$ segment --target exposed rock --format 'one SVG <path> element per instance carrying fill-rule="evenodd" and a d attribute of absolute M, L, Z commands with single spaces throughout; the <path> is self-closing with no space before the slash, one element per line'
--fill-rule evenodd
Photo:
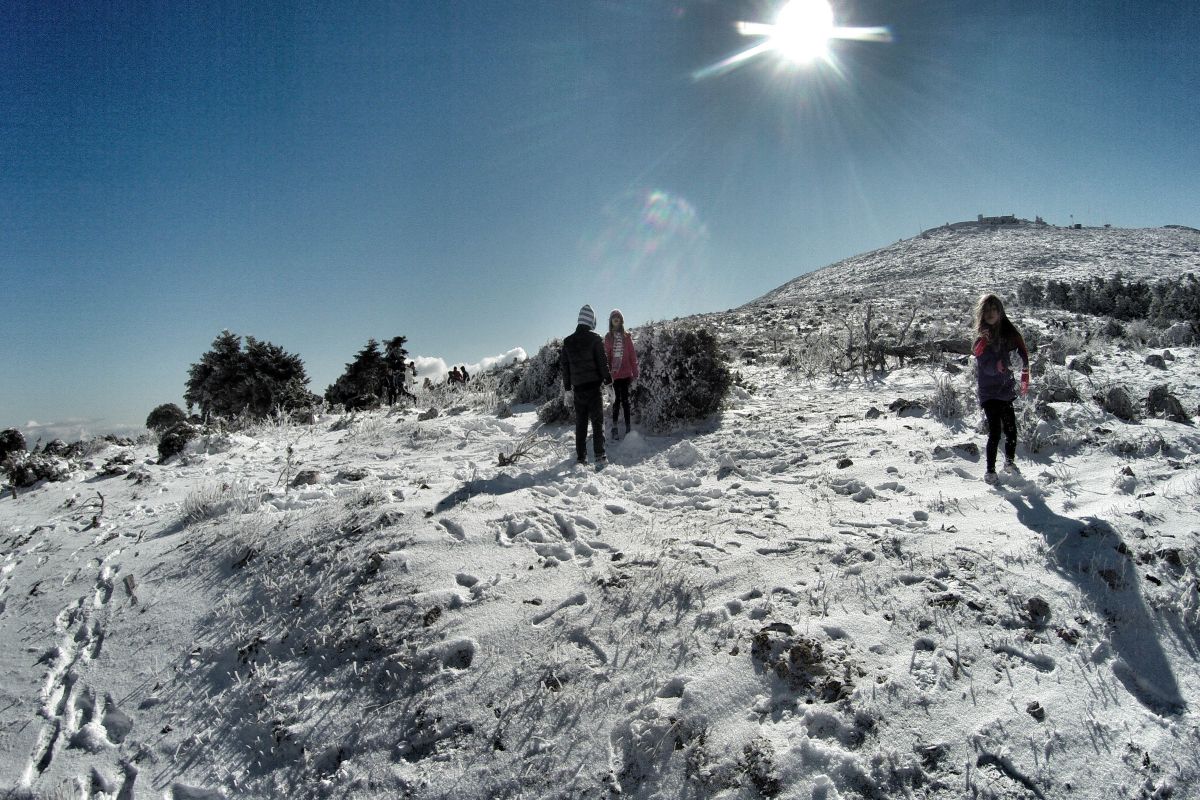
<path fill-rule="evenodd" d="M 1097 398 L 1101 406 L 1107 411 L 1120 419 L 1129 422 L 1137 422 L 1139 416 L 1136 406 L 1130 394 L 1124 387 L 1114 386 L 1102 397 Z"/>
<path fill-rule="evenodd" d="M 927 410 L 924 405 L 917 401 L 913 401 L 902 398 L 898 398 L 889 404 L 889 410 L 901 416 L 921 416 L 925 414 Z"/>
<path fill-rule="evenodd" d="M 1072 358 L 1067 367 L 1068 369 L 1085 375 L 1090 375 L 1094 373 L 1090 362 L 1090 358 L 1083 356 Z"/>
<path fill-rule="evenodd" d="M 1045 626 L 1051 617 L 1051 610 L 1049 604 L 1041 597 L 1035 596 L 1028 599 L 1025 605 L 1026 617 L 1033 627 L 1040 628 Z"/>
<path fill-rule="evenodd" d="M 426 411 L 421 413 L 417 416 L 418 421 L 427 421 L 435 418 L 439 416 L 438 408 L 432 407 Z"/>
<path fill-rule="evenodd" d="M 865 419 L 876 419 L 882 416 L 883 411 L 882 413 L 877 407 L 871 406 L 865 414 Z"/>
<path fill-rule="evenodd" d="M 1162 416 L 1172 421 L 1187 424 L 1191 422 L 1190 417 L 1177 397 L 1170 393 L 1168 385 L 1161 385 L 1151 388 L 1147 400 L 1147 409 L 1150 414 L 1156 416 Z"/>
<path fill-rule="evenodd" d="M 1176 345 L 1183 345 L 1193 343 L 1196 339 L 1196 333 L 1191 323 L 1185 322 L 1179 322 L 1168 328 L 1163 334 L 1164 340 Z"/>
<path fill-rule="evenodd" d="M 844 469 L 852 466 L 854 462 L 849 458 L 842 458 L 838 460 L 836 465 L 838 469 Z"/>
<path fill-rule="evenodd" d="M 309 485 L 314 485 L 320 482 L 321 474 L 317 469 L 305 469 L 299 471 L 290 484 L 294 487 Z"/>
<path fill-rule="evenodd" d="M 65 457 L 69 454 L 70 448 L 63 440 L 56 438 L 48 442 L 42 447 L 41 452 L 47 455 Z"/>
<path fill-rule="evenodd" d="M 1162 355 L 1156 354 L 1151 354 L 1146 356 L 1144 364 L 1160 369 L 1166 369 L 1166 365 L 1165 360 Z"/>

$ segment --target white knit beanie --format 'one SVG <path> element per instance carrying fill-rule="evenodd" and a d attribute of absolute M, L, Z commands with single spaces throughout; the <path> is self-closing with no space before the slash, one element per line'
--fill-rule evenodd
<path fill-rule="evenodd" d="M 585 325 L 590 329 L 594 329 L 596 322 L 595 314 L 590 304 L 584 304 L 579 312 L 578 319 L 578 324 Z"/>

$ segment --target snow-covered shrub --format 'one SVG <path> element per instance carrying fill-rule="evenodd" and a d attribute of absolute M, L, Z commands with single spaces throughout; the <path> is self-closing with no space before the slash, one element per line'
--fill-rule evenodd
<path fill-rule="evenodd" d="M 574 409 L 567 406 L 560 391 L 560 393 L 541 405 L 537 411 L 537 416 L 540 423 L 544 425 L 552 425 L 570 422 L 574 419 Z"/>
<path fill-rule="evenodd" d="M 1087 348 L 1087 344 L 1083 336 L 1075 330 L 1067 330 L 1046 341 L 1043 346 L 1047 353 L 1048 358 L 1054 363 L 1060 365 L 1065 365 L 1068 356 L 1083 354 Z"/>
<path fill-rule="evenodd" d="M 651 431 L 667 429 L 675 423 L 706 417 L 716 412 L 730 390 L 732 377 L 716 337 L 708 329 L 669 324 L 652 324 L 641 329 L 636 341 L 641 375 L 631 395 L 642 425 Z"/>
<path fill-rule="evenodd" d="M 41 480 L 60 482 L 68 479 L 71 471 L 69 462 L 61 457 L 44 453 L 28 453 L 22 450 L 9 454 L 0 466 L 12 486 L 21 488 L 31 486 Z"/>
<path fill-rule="evenodd" d="M 1039 453 L 1059 443 L 1059 426 L 1052 421 L 1043 419 L 1033 404 L 1029 403 L 1019 405 L 1017 417 L 1018 442 L 1028 453 Z"/>
<path fill-rule="evenodd" d="M 146 420 L 145 424 L 147 428 L 160 434 L 165 432 L 179 423 L 187 421 L 187 417 L 184 411 L 177 405 L 173 403 L 166 403 L 160 405 L 151 411 Z"/>
<path fill-rule="evenodd" d="M 1134 320 L 1125 327 L 1125 339 L 1137 349 L 1145 347 L 1159 340 L 1160 332 L 1145 320 Z"/>
<path fill-rule="evenodd" d="M 513 397 L 514 403 L 540 403 L 561 394 L 562 384 L 560 361 L 562 341 L 558 339 L 553 339 L 541 348 L 536 355 L 525 361 Z"/>
<path fill-rule="evenodd" d="M 164 463 L 170 458 L 183 452 L 186 447 L 187 443 L 198 436 L 199 430 L 188 422 L 181 422 L 164 432 L 161 437 L 158 445 L 159 463 Z"/>
<path fill-rule="evenodd" d="M 934 390 L 927 400 L 927 405 L 936 416 L 942 419 L 958 419 L 962 417 L 966 410 L 962 395 L 949 375 L 941 375 L 936 378 Z"/>
<path fill-rule="evenodd" d="M 840 353 L 841 345 L 830 332 L 823 331 L 805 335 L 794 351 L 789 350 L 788 366 L 808 381 L 830 374 L 836 375 L 842 372 Z"/>
<path fill-rule="evenodd" d="M 14 428 L 9 428 L 0 433 L 0 461 L 2 461 L 11 454 L 27 450 L 25 440 L 20 431 Z"/>
<path fill-rule="evenodd" d="M 195 523 L 218 517 L 230 512 L 245 513 L 256 509 L 261 503 L 260 496 L 243 483 L 234 482 L 220 485 L 209 485 L 191 493 L 184 500 L 182 510 L 184 520 L 188 523 Z"/>

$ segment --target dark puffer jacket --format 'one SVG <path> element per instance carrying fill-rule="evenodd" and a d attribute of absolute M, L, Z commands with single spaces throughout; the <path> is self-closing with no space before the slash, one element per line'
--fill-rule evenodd
<path fill-rule="evenodd" d="M 582 324 L 577 327 L 575 332 L 564 339 L 560 360 L 564 388 L 569 390 L 581 385 L 605 383 L 609 385 L 612 381 L 605 353 L 603 339 L 590 328 Z"/>

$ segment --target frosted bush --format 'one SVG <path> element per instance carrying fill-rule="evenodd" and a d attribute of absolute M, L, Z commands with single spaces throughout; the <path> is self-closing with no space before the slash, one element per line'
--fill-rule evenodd
<path fill-rule="evenodd" d="M 641 371 L 641 375 L 631 396 L 642 425 L 652 431 L 665 430 L 678 423 L 707 417 L 719 410 L 732 385 L 732 377 L 717 339 L 710 330 L 671 324 L 653 324 L 641 329 L 635 340 Z"/>
<path fill-rule="evenodd" d="M 229 513 L 245 513 L 257 509 L 261 502 L 259 495 L 244 484 L 237 482 L 218 485 L 209 485 L 191 493 L 184 500 L 182 510 L 184 520 L 188 523 L 195 523 L 219 517 Z"/>
<path fill-rule="evenodd" d="M 62 457 L 40 453 L 29 453 L 22 450 L 9 455 L 0 466 L 10 484 L 15 487 L 26 487 L 31 486 L 42 480 L 53 482 L 67 481 L 71 471 L 70 463 Z"/>
<path fill-rule="evenodd" d="M 562 384 L 560 357 L 562 342 L 558 339 L 553 339 L 545 345 L 531 358 L 526 360 L 512 400 L 517 403 L 540 403 L 561 394 Z"/>
<path fill-rule="evenodd" d="M 938 417 L 942 419 L 960 419 L 966 411 L 962 394 L 949 375 L 942 375 L 937 377 L 934 389 L 927 402 L 928 407 Z"/>

